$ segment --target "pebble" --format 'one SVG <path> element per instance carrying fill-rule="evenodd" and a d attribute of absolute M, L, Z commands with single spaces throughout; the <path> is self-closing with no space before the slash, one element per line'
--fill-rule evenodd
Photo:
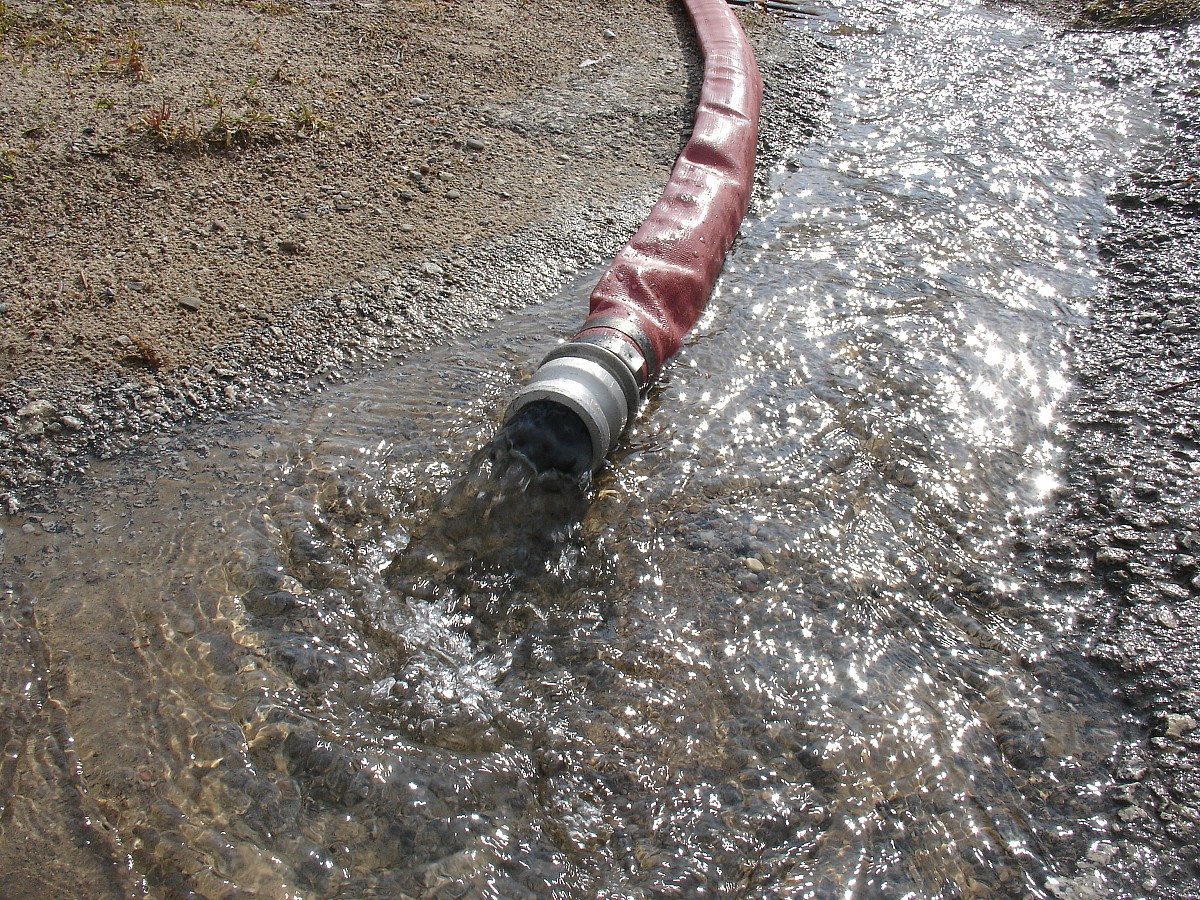
<path fill-rule="evenodd" d="M 1136 530 L 1130 527 L 1120 526 L 1108 531 L 1102 538 L 1105 543 L 1116 543 L 1136 546 L 1141 540 L 1140 536 Z"/>
<path fill-rule="evenodd" d="M 476 137 L 470 137 L 465 140 L 465 145 L 468 150 L 479 151 L 485 149 L 486 143 L 482 140 Z"/>
<path fill-rule="evenodd" d="M 1173 611 L 1168 608 L 1163 607 L 1155 610 L 1155 618 L 1159 624 L 1168 629 L 1172 629 L 1178 626 L 1178 618 Z"/>
<path fill-rule="evenodd" d="M 1145 810 L 1138 806 L 1132 805 L 1121 810 L 1118 815 L 1121 820 L 1128 823 L 1140 820 L 1149 820 L 1150 817 Z"/>
<path fill-rule="evenodd" d="M 1165 718 L 1166 724 L 1166 733 L 1168 737 L 1177 738 L 1196 729 L 1198 723 L 1191 715 L 1168 713 Z"/>
<path fill-rule="evenodd" d="M 744 562 L 746 567 L 752 572 L 759 573 L 765 570 L 766 566 L 762 561 L 754 557 L 747 557 Z"/>
<path fill-rule="evenodd" d="M 398 230 L 404 233 L 409 233 L 414 232 L 415 228 L 412 224 L 406 223 L 402 223 L 398 226 Z"/>
<path fill-rule="evenodd" d="M 31 401 L 31 402 L 19 409 L 17 415 L 22 418 L 37 418 L 44 419 L 53 415 L 56 411 L 54 406 L 49 401 L 42 399 Z"/>
<path fill-rule="evenodd" d="M 445 182 L 449 182 L 455 179 L 453 173 L 446 171 L 440 171 L 437 176 L 441 181 Z"/>
<path fill-rule="evenodd" d="M 1158 591 L 1164 598 L 1180 602 L 1184 602 L 1188 600 L 1191 592 L 1184 586 L 1171 582 L 1161 582 L 1157 584 Z"/>
<path fill-rule="evenodd" d="M 201 306 L 201 301 L 198 297 L 192 296 L 185 296 L 180 298 L 178 302 L 179 306 L 191 311 L 197 311 Z"/>
<path fill-rule="evenodd" d="M 421 267 L 425 274 L 436 277 L 444 274 L 444 269 L 436 263 L 431 262 L 427 262 Z"/>
<path fill-rule="evenodd" d="M 614 30 L 609 29 L 605 29 L 602 33 L 604 38 L 608 40 L 615 40 L 617 36 Z"/>
<path fill-rule="evenodd" d="M 1122 567 L 1128 565 L 1131 559 L 1131 555 L 1129 551 L 1123 548 L 1106 546 L 1099 549 L 1096 554 L 1095 559 L 1097 565 L 1102 567 L 1115 568 Z"/>
<path fill-rule="evenodd" d="M 455 189 L 453 189 L 447 192 L 447 198 L 454 200 L 460 199 L 462 195 L 460 191 Z"/>
<path fill-rule="evenodd" d="M 1155 486 L 1146 482 L 1137 482 L 1133 485 L 1132 492 L 1137 499 L 1148 500 L 1155 500 L 1159 498 L 1160 492 Z"/>
<path fill-rule="evenodd" d="M 11 307 L 11 304 L 7 302 L 0 302 L 0 314 L 4 314 L 10 311 Z"/>

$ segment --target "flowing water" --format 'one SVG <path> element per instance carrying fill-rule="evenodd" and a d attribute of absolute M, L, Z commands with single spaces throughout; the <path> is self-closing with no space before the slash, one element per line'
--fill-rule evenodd
<path fill-rule="evenodd" d="M 409 358 L 294 407 L 272 407 L 160 443 L 157 450 L 94 467 L 97 486 L 63 495 L 65 512 L 8 528 L 2 551 L 14 575 L 0 622 L 0 795 L 9 892 L 221 897 L 1080 897 L 1134 894 L 1142 876 L 1110 835 L 1109 770 L 1131 734 L 1111 691 L 1077 654 L 1070 597 L 1051 595 L 1014 562 L 1014 544 L 1053 497 L 1064 444 L 1059 411 L 1071 387 L 1069 327 L 1086 313 L 1106 190 L 1151 127 L 1146 94 L 1158 59 L 1197 48 L 1151 35 L 1072 34 L 992 5 L 918 3 L 833 10 L 801 26 L 824 33 L 839 57 L 828 129 L 776 173 L 770 212 L 747 225 L 704 320 L 609 466 L 588 489 L 563 481 L 526 483 L 477 459 L 511 394 L 554 340 L 582 318 L 590 279 L 483 332 Z"/>

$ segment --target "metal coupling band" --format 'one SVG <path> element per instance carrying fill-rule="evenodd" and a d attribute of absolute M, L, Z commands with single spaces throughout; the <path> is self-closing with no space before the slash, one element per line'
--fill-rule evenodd
<path fill-rule="evenodd" d="M 581 330 L 575 337 L 575 341 L 594 341 L 597 336 L 588 333 L 598 329 L 606 329 L 624 336 L 642 354 L 633 371 L 639 383 L 639 388 L 644 390 L 656 379 L 659 369 L 659 361 L 653 345 L 643 329 L 630 319 L 616 316 L 604 315 L 588 319 Z M 617 352 L 620 357 L 625 358 L 624 352 Z"/>
<path fill-rule="evenodd" d="M 532 402 L 544 400 L 560 404 L 578 415 L 587 429 L 592 443 L 592 471 L 598 469 L 610 451 L 616 447 L 626 427 L 637 411 L 639 392 L 637 381 L 625 361 L 611 351 L 595 344 L 572 341 L 559 346 L 548 354 L 531 379 L 515 396 L 505 418 L 510 419 L 522 408 Z"/>

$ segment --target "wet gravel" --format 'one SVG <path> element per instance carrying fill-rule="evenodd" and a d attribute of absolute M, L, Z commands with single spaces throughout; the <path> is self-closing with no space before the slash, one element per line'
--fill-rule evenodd
<path fill-rule="evenodd" d="M 1179 97 L 1162 97 L 1167 124 L 1111 195 L 1113 218 L 1101 244 L 1103 282 L 1087 323 L 1076 332 L 1078 395 L 1068 420 L 1075 435 L 1060 502 L 1040 536 L 1026 549 L 1054 589 L 1081 599 L 1080 632 L 1090 636 L 1090 657 L 1110 673 L 1122 696 L 1145 726 L 1145 741 L 1117 763 L 1120 832 L 1129 851 L 1159 874 L 1141 885 L 1153 897 L 1200 897 L 1200 733 L 1195 712 L 1200 706 L 1200 386 L 1196 363 L 1200 348 L 1200 92 L 1194 86 Z"/>

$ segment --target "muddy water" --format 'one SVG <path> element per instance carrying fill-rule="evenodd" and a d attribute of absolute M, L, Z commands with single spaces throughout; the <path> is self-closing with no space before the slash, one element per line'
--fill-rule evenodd
<path fill-rule="evenodd" d="M 883 12 L 856 6 L 813 20 L 841 54 L 828 131 L 775 172 L 773 209 L 747 227 L 706 317 L 611 464 L 593 485 L 522 481 L 477 458 L 508 398 L 552 342 L 580 319 L 590 279 L 478 335 L 417 355 L 292 408 L 271 408 L 161 442 L 153 452 L 95 468 L 96 485 L 63 494 L 63 511 L 6 527 L 2 552 L 13 575 L 0 621 L 0 796 L 4 860 L 12 895 L 499 897 L 1104 896 L 1126 892 L 1136 875 L 1108 831 L 1110 767 L 1131 735 L 1108 686 L 1076 656 L 1070 596 L 1050 595 L 1012 562 L 1014 544 L 1054 496 L 1063 449 L 1059 410 L 1070 389 L 1069 325 L 1085 314 L 1106 189 L 1148 129 L 1137 75 L 1156 37 L 1066 34 L 998 9 L 911 4 Z"/>

